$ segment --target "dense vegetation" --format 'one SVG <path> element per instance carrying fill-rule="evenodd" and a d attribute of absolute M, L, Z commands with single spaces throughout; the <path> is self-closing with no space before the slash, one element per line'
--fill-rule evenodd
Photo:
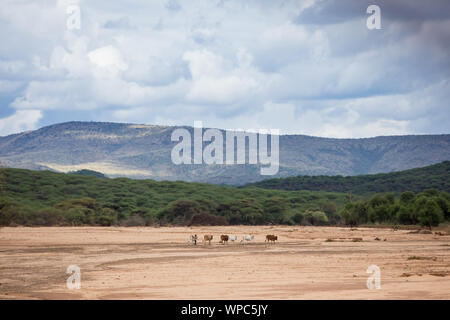
<path fill-rule="evenodd" d="M 126 178 L 108 179 L 89 174 L 65 174 L 46 171 L 32 171 L 20 169 L 0 169 L 0 225 L 154 225 L 180 225 L 271 224 L 297 224 L 320 225 L 344 223 L 348 225 L 379 223 L 392 223 L 434 225 L 449 219 L 450 197 L 449 193 L 430 190 L 417 194 L 406 192 L 397 197 L 393 194 L 377 194 L 369 198 L 342 193 L 315 191 L 296 191 L 270 190 L 253 187 L 242 188 L 195 183 L 146 180 L 134 180 Z"/>
<path fill-rule="evenodd" d="M 342 192 L 360 194 L 386 192 L 386 191 L 398 193 L 407 191 L 420 192 L 425 190 L 434 188 L 440 190 L 450 192 L 450 161 L 445 161 L 435 165 L 403 171 L 382 174 L 351 176 L 302 176 L 283 178 L 270 179 L 255 183 L 250 185 L 268 189 L 289 190 L 317 190 L 335 192 Z"/>
<path fill-rule="evenodd" d="M 377 194 L 365 201 L 359 201 L 348 203 L 339 213 L 345 224 L 350 225 L 377 223 L 412 224 L 418 224 L 429 227 L 436 226 L 441 222 L 446 221 L 450 221 L 450 194 L 446 192 L 439 192 L 435 189 L 430 189 L 416 195 L 410 191 L 404 192 L 397 198 L 392 193 L 383 195 Z"/>
<path fill-rule="evenodd" d="M 0 197 L 0 225 L 80 225 L 85 224 L 112 225 L 116 224 L 131 225 L 171 224 L 178 225 L 201 224 L 284 224 L 304 223 L 319 224 L 338 221 L 337 211 L 349 201 L 347 195 L 335 193 L 300 191 L 280 191 L 266 190 L 252 187 L 242 188 L 195 183 L 146 180 L 134 180 L 126 178 L 109 179 L 86 175 L 63 174 L 46 171 L 32 171 L 20 169 L 0 169 L 1 192 Z"/>

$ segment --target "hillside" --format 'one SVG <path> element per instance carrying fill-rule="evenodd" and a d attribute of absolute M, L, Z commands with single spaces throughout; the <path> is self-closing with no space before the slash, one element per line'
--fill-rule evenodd
<path fill-rule="evenodd" d="M 21 169 L 0 169 L 0 225 L 19 224 L 39 225 L 68 224 L 95 224 L 108 225 L 120 222 L 128 224 L 149 224 L 158 223 L 189 224 L 196 214 L 198 219 L 206 219 L 205 223 L 218 224 L 245 224 L 292 223 L 294 216 L 309 210 L 324 210 L 330 215 L 330 219 L 336 216 L 337 210 L 343 207 L 348 201 L 347 194 L 301 191 L 278 191 L 255 188 L 242 188 L 195 183 L 146 180 L 134 180 L 126 178 L 107 179 L 88 175 L 67 174 L 44 171 L 33 171 Z"/>
<path fill-rule="evenodd" d="M 450 220 L 450 193 L 428 190 L 422 193 L 404 192 L 398 197 L 391 193 L 377 194 L 367 197 L 334 192 L 269 190 L 253 187 L 233 187 L 197 183 L 144 180 L 134 180 L 126 178 L 109 179 L 90 175 L 69 174 L 19 169 L 0 169 L 0 226 L 26 225 L 31 226 L 54 225 L 123 225 L 127 226 L 148 225 L 230 225 L 299 224 L 316 225 L 344 223 L 351 225 L 362 223 L 393 223 L 437 225 L 441 222 Z"/>
<path fill-rule="evenodd" d="M 450 192 L 450 161 L 446 161 L 432 166 L 384 174 L 349 176 L 345 177 L 341 176 L 301 176 L 277 179 L 268 179 L 250 185 L 268 189 L 291 190 L 316 190 L 334 192 L 350 192 L 355 194 L 359 194 L 383 192 L 389 191 L 398 193 L 406 191 L 421 192 L 427 189 L 433 188 L 444 191 Z"/>
<path fill-rule="evenodd" d="M 261 176 L 258 165 L 174 165 L 171 161 L 171 150 L 177 144 L 169 139 L 175 127 L 112 123 L 86 122 L 69 122 L 54 125 L 31 131 L 0 138 L 0 165 L 6 167 L 67 172 L 87 169 L 103 173 L 110 177 L 122 176 L 141 179 L 176 180 L 240 185 L 265 179 L 269 176 Z M 276 177 L 288 177 L 302 175 L 349 175 L 370 174 L 403 170 L 435 164 L 450 159 L 450 135 L 391 136 L 362 139 L 341 139 L 321 138 L 299 135 L 281 135 L 280 140 L 280 169 Z M 184 127 L 192 132 L 192 127 Z"/>

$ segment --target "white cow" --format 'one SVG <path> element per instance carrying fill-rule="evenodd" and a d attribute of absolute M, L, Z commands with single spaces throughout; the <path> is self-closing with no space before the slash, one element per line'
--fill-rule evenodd
<path fill-rule="evenodd" d="M 237 240 L 237 236 L 235 235 L 229 235 L 229 240 L 233 242 Z"/>
<path fill-rule="evenodd" d="M 254 239 L 254 235 L 244 235 L 242 240 L 240 241 L 242 242 L 240 243 L 245 242 L 243 243 L 248 242 Z"/>

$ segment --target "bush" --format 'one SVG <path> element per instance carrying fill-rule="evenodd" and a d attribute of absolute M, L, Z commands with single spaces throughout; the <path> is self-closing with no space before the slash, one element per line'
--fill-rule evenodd
<path fill-rule="evenodd" d="M 404 204 L 406 204 L 410 203 L 414 200 L 415 196 L 415 194 L 414 193 L 410 191 L 405 191 L 407 192 L 403 192 L 400 197 L 400 201 Z"/>
<path fill-rule="evenodd" d="M 436 200 L 437 203 L 441 209 L 443 213 L 444 217 L 445 220 L 449 221 L 450 219 L 450 202 L 446 199 L 444 195 L 440 195 Z"/>
<path fill-rule="evenodd" d="M 356 226 L 359 224 L 359 220 L 358 213 L 355 209 L 355 204 L 351 203 L 347 205 L 339 212 L 339 214 L 345 225 L 347 225 L 352 226 L 350 227 Z"/>
<path fill-rule="evenodd" d="M 268 199 L 263 202 L 263 214 L 262 221 L 258 221 L 259 224 L 264 223 L 281 223 L 284 219 L 284 215 L 289 207 L 288 203 L 285 198 L 277 197 L 272 198 Z"/>
<path fill-rule="evenodd" d="M 305 221 L 312 225 L 324 225 L 328 224 L 328 218 L 324 212 L 320 211 L 306 211 L 304 215 L 304 217 Z"/>
<path fill-rule="evenodd" d="M 188 225 L 190 226 L 194 226 L 198 225 L 203 226 L 209 225 L 207 226 L 229 225 L 227 221 L 224 217 L 218 216 L 213 215 L 205 213 L 200 213 L 202 214 L 197 214 L 192 217 L 192 219 Z"/>
<path fill-rule="evenodd" d="M 121 221 L 120 220 L 120 225 L 123 226 L 127 227 L 142 226 L 146 226 L 145 221 L 141 216 L 137 215 L 133 215 L 128 218 Z"/>
<path fill-rule="evenodd" d="M 100 215 L 96 217 L 96 223 L 101 225 L 104 226 L 110 226 L 116 224 L 117 220 L 117 214 L 114 210 L 107 208 L 103 208 L 100 213 Z"/>
<path fill-rule="evenodd" d="M 402 206 L 397 213 L 396 218 L 397 222 L 401 223 L 402 224 L 413 224 L 417 223 L 417 221 L 415 215 L 413 214 L 413 210 L 412 206 Z"/>
<path fill-rule="evenodd" d="M 440 208 L 434 200 L 428 200 L 423 208 L 419 211 L 418 215 L 418 219 L 421 225 L 426 226 L 427 226 L 431 229 L 432 226 L 438 226 L 441 221 L 443 221 L 443 216 L 442 212 Z"/>
<path fill-rule="evenodd" d="M 25 221 L 26 226 L 27 225 L 31 225 L 48 226 L 64 224 L 64 220 L 62 216 L 62 212 L 60 210 L 53 208 L 47 208 L 41 210 L 36 213 L 34 213 L 27 217 L 27 221 Z"/>
<path fill-rule="evenodd" d="M 21 224 L 23 223 L 23 219 L 22 215 L 20 211 L 20 207 L 16 203 L 12 202 L 2 199 L 0 199 L 0 225 L 7 226 L 11 224 L 12 223 L 17 224 Z"/>
<path fill-rule="evenodd" d="M 337 213 L 337 209 L 335 204 L 331 202 L 328 202 L 321 206 L 321 211 L 325 212 L 325 213 L 328 218 L 330 224 L 336 224 L 340 222 L 340 217 Z"/>
<path fill-rule="evenodd" d="M 159 219 L 163 219 L 169 222 L 176 224 L 184 225 L 190 222 L 194 215 L 200 213 L 200 205 L 196 201 L 190 200 L 180 199 L 182 200 L 177 200 L 169 204 L 158 216 Z"/>
<path fill-rule="evenodd" d="M 152 213 L 148 212 L 143 217 L 145 221 L 145 225 L 147 226 L 151 226 L 157 224 L 158 220 L 156 216 Z"/>
<path fill-rule="evenodd" d="M 84 223 L 85 217 L 83 210 L 84 209 L 77 207 L 79 208 L 71 208 L 66 212 L 64 213 L 64 217 L 71 225 L 76 226 L 81 225 Z"/>
<path fill-rule="evenodd" d="M 297 213 L 293 216 L 292 220 L 293 218 L 294 223 L 299 225 L 303 223 L 304 219 L 304 218 L 303 214 L 299 213 Z"/>

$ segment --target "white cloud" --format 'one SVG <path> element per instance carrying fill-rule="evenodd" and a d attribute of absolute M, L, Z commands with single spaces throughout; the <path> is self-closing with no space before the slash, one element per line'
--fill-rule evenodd
<path fill-rule="evenodd" d="M 95 50 L 88 53 L 89 60 L 100 69 L 102 73 L 105 72 L 110 76 L 114 76 L 120 71 L 126 70 L 128 67 L 126 63 L 124 62 L 120 53 L 117 49 L 112 46 L 106 46 Z"/>
<path fill-rule="evenodd" d="M 37 123 L 42 117 L 42 112 L 39 110 L 18 110 L 12 115 L 8 117 L 4 118 L 0 118 L 0 136 L 4 136 L 6 135 L 24 131 L 28 130 L 35 129 Z"/>
<path fill-rule="evenodd" d="M 448 132 L 449 111 L 448 102 L 450 64 L 448 59 L 450 19 L 441 13 L 442 0 L 437 8 L 428 8 L 422 15 L 418 9 L 423 5 L 402 2 L 410 11 L 401 11 L 386 3 L 383 30 L 369 31 L 365 26 L 365 9 L 361 13 L 351 0 L 338 5 L 333 1 L 221 1 L 195 0 L 187 4 L 174 1 L 132 1 L 126 5 L 105 0 L 92 1 L 53 0 L 42 2 L 24 1 L 8 1 L 0 6 L 0 34 L 5 45 L 0 47 L 0 96 L 18 112 L 45 111 L 33 125 L 48 124 L 52 114 L 64 110 L 67 120 L 72 120 L 72 112 L 86 115 L 86 120 L 113 120 L 118 121 L 177 124 L 192 124 L 194 120 L 201 120 L 210 126 L 279 128 L 283 132 L 327 136 L 354 137 L 391 134 Z M 81 30 L 66 29 L 66 6 L 77 3 L 81 10 Z"/>
<path fill-rule="evenodd" d="M 243 58 L 242 50 L 238 51 L 238 61 L 240 58 L 240 66 L 234 66 L 230 61 L 226 61 L 221 57 L 207 50 L 202 50 L 198 51 L 188 51 L 183 55 L 183 59 L 189 63 L 189 69 L 192 76 L 192 81 L 190 89 L 186 97 L 189 102 L 217 104 L 231 104 L 242 97 L 247 95 L 251 95 L 253 90 L 257 90 L 259 85 L 258 81 L 255 77 L 250 66 L 251 57 L 247 54 L 245 63 L 243 63 Z"/>

